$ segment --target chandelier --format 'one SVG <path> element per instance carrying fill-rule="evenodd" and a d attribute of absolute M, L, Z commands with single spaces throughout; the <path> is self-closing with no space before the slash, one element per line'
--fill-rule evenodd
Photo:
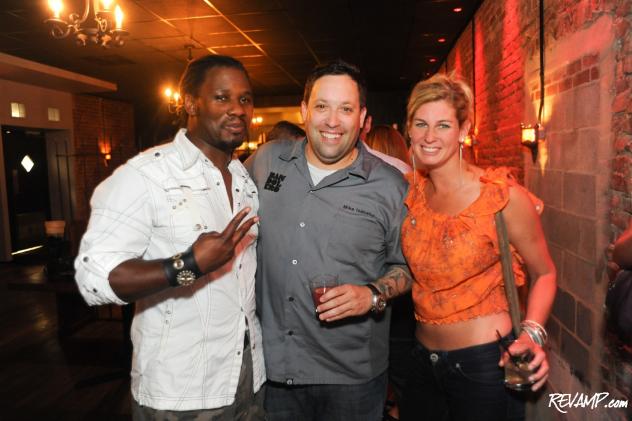
<path fill-rule="evenodd" d="M 63 19 L 61 15 L 64 5 L 62 0 L 47 0 L 53 16 L 45 21 L 51 28 L 51 35 L 57 39 L 65 38 L 71 34 L 75 35 L 76 45 L 85 46 L 88 42 L 106 47 L 114 46 L 119 47 L 125 43 L 123 37 L 129 33 L 122 28 L 123 14 L 122 9 L 117 5 L 113 8 L 113 0 L 85 0 L 83 14 L 69 13 L 67 20 Z M 86 24 L 88 22 L 95 22 Z"/>

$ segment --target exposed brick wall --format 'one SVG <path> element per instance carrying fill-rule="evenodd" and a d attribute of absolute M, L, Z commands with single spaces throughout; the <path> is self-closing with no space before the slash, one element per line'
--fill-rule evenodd
<path fill-rule="evenodd" d="M 86 95 L 73 95 L 73 116 L 74 136 L 73 140 L 74 170 L 74 220 L 85 221 L 90 217 L 89 200 L 95 187 L 104 179 L 118 166 L 137 153 L 134 137 L 134 112 L 132 104 Z M 111 149 L 111 159 L 107 164 L 99 149 L 99 140 L 105 137 L 110 139 Z"/>
<path fill-rule="evenodd" d="M 543 119 L 547 130 L 547 140 L 541 149 L 539 163 L 532 164 L 530 154 L 520 146 L 520 123 L 536 123 L 540 104 L 538 0 L 486 0 L 476 13 L 474 24 L 475 56 L 471 55 L 472 45 L 471 27 L 465 30 L 447 58 L 447 71 L 455 71 L 471 82 L 472 62 L 475 66 L 476 107 L 478 138 L 478 166 L 510 166 L 532 191 L 544 200 L 543 226 L 558 273 L 558 296 L 549 322 L 551 377 L 547 392 L 576 393 L 610 392 L 611 397 L 632 398 L 632 366 L 618 351 L 618 345 L 604 331 L 603 305 L 607 283 L 605 267 L 607 247 L 632 220 L 632 34 L 632 0 L 545 0 L 545 103 Z M 632 407 L 627 410 L 601 409 L 590 411 L 574 408 L 563 419 L 632 419 Z M 538 414 L 530 419 L 556 419 L 559 415 L 547 407 L 545 394 L 537 407 Z"/>

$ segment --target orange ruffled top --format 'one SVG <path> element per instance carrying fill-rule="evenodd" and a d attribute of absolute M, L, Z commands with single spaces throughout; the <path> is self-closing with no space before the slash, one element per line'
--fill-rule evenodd
<path fill-rule="evenodd" d="M 412 186 L 405 201 L 409 211 L 402 227 L 402 248 L 414 278 L 412 293 L 415 309 L 415 317 L 419 322 L 429 324 L 445 324 L 463 321 L 509 310 L 504 289 L 499 249 L 493 214 L 505 207 L 509 199 L 509 185 L 517 185 L 506 168 L 486 169 L 484 176 L 479 177 L 482 184 L 479 197 L 460 213 L 454 216 L 438 213 L 428 207 L 424 192 L 428 178 L 422 177 L 416 186 Z M 525 275 L 522 269 L 522 259 L 512 247 L 513 263 L 516 283 L 519 287 L 525 283 Z"/>

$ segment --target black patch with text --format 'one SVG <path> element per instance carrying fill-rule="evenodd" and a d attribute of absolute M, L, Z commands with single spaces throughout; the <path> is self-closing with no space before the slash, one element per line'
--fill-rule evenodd
<path fill-rule="evenodd" d="M 264 186 L 264 189 L 269 190 L 274 192 L 278 192 L 282 186 L 282 182 L 286 177 L 285 175 L 279 174 L 272 172 L 270 172 Z"/>

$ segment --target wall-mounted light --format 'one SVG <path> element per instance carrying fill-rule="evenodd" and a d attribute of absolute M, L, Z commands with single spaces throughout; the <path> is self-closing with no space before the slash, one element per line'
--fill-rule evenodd
<path fill-rule="evenodd" d="M 546 134 L 542 119 L 544 107 L 545 90 L 544 47 L 544 4 L 543 0 L 539 0 L 539 52 L 540 68 L 539 72 L 540 92 L 540 103 L 538 113 L 538 123 L 532 126 L 521 123 L 521 144 L 531 150 L 533 164 L 537 161 L 539 147 L 541 143 L 545 141 Z M 542 169 L 545 163 L 541 162 Z"/>
<path fill-rule="evenodd" d="M 169 87 L 164 90 L 164 95 L 167 99 L 168 109 L 170 113 L 176 113 L 178 109 L 181 104 L 181 97 L 178 91 L 174 91 Z"/>
<path fill-rule="evenodd" d="M 102 138 L 98 140 L 98 143 L 99 151 L 102 156 L 103 157 L 105 166 L 107 167 L 109 162 L 111 159 L 111 150 L 112 152 L 111 140 L 107 137 L 103 136 Z"/>
<path fill-rule="evenodd" d="M 521 144 L 531 150 L 532 158 L 533 162 L 535 163 L 537 159 L 539 143 L 545 141 L 545 127 L 541 124 L 535 124 L 534 126 L 521 124 Z"/>

